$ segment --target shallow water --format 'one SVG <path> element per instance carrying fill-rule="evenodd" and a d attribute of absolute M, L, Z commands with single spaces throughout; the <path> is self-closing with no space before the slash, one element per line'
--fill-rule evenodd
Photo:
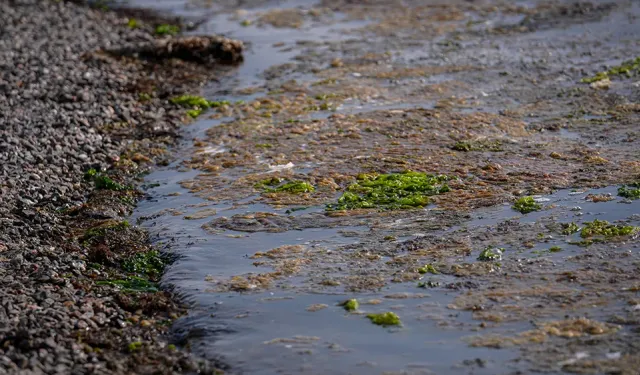
<path fill-rule="evenodd" d="M 478 322 L 472 319 L 472 312 L 453 310 L 446 308 L 460 292 L 443 288 L 425 289 L 416 287 L 415 283 L 393 283 L 375 292 L 348 293 L 343 291 L 321 292 L 309 287 L 304 276 L 290 276 L 277 281 L 277 287 L 243 292 L 219 291 L 216 284 L 234 276 L 269 272 L 272 268 L 254 265 L 253 254 L 285 245 L 303 245 L 332 250 L 366 241 L 370 230 L 369 225 L 348 225 L 329 228 L 307 228 L 276 233 L 268 232 L 251 233 L 228 230 L 212 233 L 201 226 L 214 219 L 258 212 L 265 212 L 285 215 L 287 208 L 276 208 L 248 197 L 236 202 L 223 201 L 214 203 L 198 197 L 181 187 L 179 182 L 197 177 L 198 171 L 180 172 L 180 160 L 167 167 L 156 171 L 146 177 L 147 182 L 161 185 L 147 189 L 148 199 L 141 202 L 134 216 L 148 229 L 157 242 L 179 257 L 164 276 L 163 283 L 173 288 L 191 304 L 190 314 L 176 322 L 174 331 L 189 342 L 193 351 L 229 365 L 234 372 L 256 374 L 368 374 L 399 370 L 407 373 L 488 374 L 507 373 L 521 369 L 516 350 L 499 350 L 469 347 L 462 339 L 477 332 Z M 262 74 L 270 67 L 291 61 L 301 50 L 293 48 L 298 40 L 313 41 L 337 40 L 350 37 L 344 30 L 365 25 L 365 21 L 309 26 L 300 30 L 246 27 L 228 14 L 209 16 L 210 12 L 194 7 L 184 8 L 182 2 L 171 1 L 150 4 L 155 7 L 187 16 L 209 17 L 194 33 L 217 33 L 247 41 L 249 47 L 245 62 L 233 74 L 205 87 L 204 95 L 210 99 L 235 101 L 252 99 L 252 95 L 230 95 L 232 91 L 265 83 Z M 463 230 L 494 230 L 497 225 L 508 220 L 529 224 L 548 221 L 563 222 L 601 220 L 639 222 L 637 204 L 622 203 L 621 199 L 600 203 L 584 201 L 586 194 L 610 193 L 616 196 L 616 186 L 577 193 L 567 189 L 543 197 L 544 210 L 526 215 L 519 214 L 506 205 L 476 211 L 462 224 L 428 234 L 436 237 Z M 585 249 L 551 238 L 526 252 L 512 252 L 506 247 L 505 257 L 558 259 L 582 253 Z M 335 110 L 340 115 L 387 109 L 433 108 L 434 102 L 414 103 L 361 102 L 353 99 Z M 202 138 L 207 130 L 231 119 L 208 119 L 204 117 L 185 128 L 186 140 L 178 154 L 187 157 L 191 151 L 190 138 Z M 372 325 L 363 313 L 393 311 L 401 317 L 403 325 L 397 328 L 385 328 Z M 507 333 L 531 329 L 530 323 L 506 323 L 500 326 L 484 329 L 484 333 Z M 358 298 L 361 304 L 359 313 L 348 313 L 337 304 L 349 298 Z M 312 1 L 273 2 L 267 6 L 289 7 L 314 4 Z M 454 276 L 435 275 L 426 278 L 445 284 L 456 282 Z M 184 218 L 204 209 L 213 210 L 209 216 L 193 220 Z M 306 210 L 293 212 L 292 216 L 322 212 L 324 207 L 312 207 Z M 563 252 L 550 254 L 540 252 L 552 245 L 563 246 Z M 577 140 L 580 136 L 563 128 L 560 136 Z M 303 73 L 286 76 L 302 81 L 313 79 Z M 325 111 L 312 114 L 312 118 L 323 119 L 334 113 Z M 307 311 L 307 307 L 320 304 L 327 306 L 319 311 Z M 446 75 L 434 75 L 428 83 L 441 82 Z M 397 241 L 405 241 L 419 236 L 406 235 Z M 246 17 L 268 7 L 250 10 Z M 133 1 L 133 5 L 151 5 L 146 2 Z M 212 147 L 208 152 L 217 152 L 225 149 Z M 398 299 L 398 293 L 407 293 L 406 298 Z M 379 300 L 380 304 L 366 304 L 370 300 Z M 475 255 L 463 260 L 474 263 Z M 519 19 L 505 19 L 504 22 L 519 22 Z"/>

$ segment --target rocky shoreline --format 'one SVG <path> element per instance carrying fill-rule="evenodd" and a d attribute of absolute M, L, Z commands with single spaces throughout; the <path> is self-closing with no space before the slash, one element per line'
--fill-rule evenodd
<path fill-rule="evenodd" d="M 170 102 L 171 97 L 196 91 L 201 84 L 223 72 L 219 63 L 235 63 L 242 58 L 242 43 L 217 37 L 183 38 L 164 35 L 158 27 L 169 25 L 170 35 L 181 27 L 176 21 L 136 11 L 136 18 L 103 8 L 91 8 L 74 2 L 35 1 L 0 2 L 0 373 L 125 374 L 201 372 L 214 373 L 222 366 L 200 360 L 169 341 L 168 330 L 172 321 L 185 311 L 169 292 L 160 290 L 157 284 L 166 264 L 172 261 L 152 247 L 146 233 L 127 220 L 141 195 L 141 176 L 156 164 L 166 164 L 171 159 L 170 148 L 178 138 L 179 128 L 189 119 L 184 108 Z M 179 51 L 178 56 L 167 51 Z"/>

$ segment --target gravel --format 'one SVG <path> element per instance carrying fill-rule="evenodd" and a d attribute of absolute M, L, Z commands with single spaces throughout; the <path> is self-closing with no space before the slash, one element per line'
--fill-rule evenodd
<path fill-rule="evenodd" d="M 151 46 L 168 44 L 152 35 L 153 21 L 138 28 L 128 28 L 126 16 L 65 1 L 0 1 L 0 373 L 82 374 L 87 373 L 177 373 L 193 371 L 212 372 L 215 368 L 168 344 L 167 323 L 185 311 L 165 292 L 128 294 L 113 286 L 95 283 L 122 274 L 117 258 L 150 246 L 143 232 L 135 227 L 116 235 L 125 236 L 109 263 L 95 265 L 96 253 L 115 251 L 109 244 L 85 245 L 80 240 L 86 228 L 104 224 L 105 220 L 122 220 L 134 207 L 123 199 L 139 197 L 134 190 L 123 192 L 99 191 L 82 176 L 90 168 L 113 171 L 109 174 L 124 184 L 136 185 L 135 175 L 157 162 L 162 164 L 171 154 L 149 150 L 166 150 L 171 145 L 184 118 L 184 110 L 169 103 L 168 98 L 178 93 L 193 92 L 212 72 L 211 68 L 188 62 L 142 60 L 99 52 L 140 48 L 148 52 Z M 227 47 L 214 50 L 236 62 L 242 46 L 234 41 L 215 39 Z M 150 91 L 153 86 L 151 98 L 140 100 L 140 93 Z M 205 59 L 207 64 L 219 63 L 221 59 Z M 194 74 L 177 74 L 186 70 Z"/>

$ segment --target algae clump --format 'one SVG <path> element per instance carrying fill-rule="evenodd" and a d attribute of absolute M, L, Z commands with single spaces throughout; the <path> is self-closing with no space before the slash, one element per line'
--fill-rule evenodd
<path fill-rule="evenodd" d="M 618 189 L 618 195 L 625 198 L 629 199 L 634 200 L 640 199 L 640 182 L 637 182 L 632 184 L 626 185 L 624 185 Z"/>
<path fill-rule="evenodd" d="M 200 96 L 192 95 L 183 95 L 170 99 L 171 103 L 179 105 L 183 107 L 196 108 L 204 109 L 212 107 L 212 103 L 206 99 Z"/>
<path fill-rule="evenodd" d="M 158 25 L 155 30 L 156 35 L 175 35 L 180 32 L 180 27 L 176 25 L 164 24 L 160 25 Z"/>
<path fill-rule="evenodd" d="M 428 264 L 424 266 L 417 269 L 420 274 L 432 273 L 430 274 L 437 274 L 439 273 L 435 267 L 431 264 Z"/>
<path fill-rule="evenodd" d="M 640 72 L 640 57 L 636 57 L 635 59 L 627 61 L 619 65 L 613 67 L 607 71 L 599 72 L 593 77 L 588 77 L 581 79 L 581 83 L 592 83 L 608 79 L 613 76 L 621 76 L 623 75 L 629 78 L 632 77 Z"/>
<path fill-rule="evenodd" d="M 146 275 L 150 277 L 157 277 L 161 275 L 166 265 L 166 260 L 157 249 L 143 253 L 138 253 L 123 262 L 123 269 L 128 272 Z"/>
<path fill-rule="evenodd" d="M 314 186 L 307 182 L 303 181 L 289 181 L 276 177 L 265 179 L 257 183 L 255 187 L 263 190 L 268 193 L 286 193 L 295 194 L 310 193 L 315 191 Z"/>
<path fill-rule="evenodd" d="M 400 319 L 398 315 L 392 312 L 387 312 L 383 313 L 372 313 L 367 315 L 367 318 L 369 318 L 373 324 L 384 326 L 394 326 L 401 325 Z"/>
<path fill-rule="evenodd" d="M 576 223 L 572 222 L 571 223 L 567 223 L 563 224 L 562 223 L 563 229 L 561 233 L 565 235 L 570 235 L 576 233 L 580 231 L 580 228 Z"/>
<path fill-rule="evenodd" d="M 115 181 L 109 177 L 99 172 L 96 169 L 92 168 L 85 172 L 84 177 L 85 180 L 89 181 L 93 180 L 96 189 L 101 189 L 118 191 L 127 190 L 127 187 Z"/>
<path fill-rule="evenodd" d="M 371 209 L 375 208 L 385 210 L 417 208 L 426 206 L 429 202 L 429 196 L 441 194 L 450 191 L 449 186 L 445 183 L 453 178 L 443 175 L 433 175 L 420 172 L 409 171 L 404 173 L 380 174 L 362 174 L 357 177 L 357 181 L 349 186 L 337 202 L 326 206 L 327 211 L 358 209 Z"/>
<path fill-rule="evenodd" d="M 501 260 L 503 252 L 505 251 L 504 248 L 498 248 L 488 247 L 480 253 L 477 259 L 477 260 L 482 261 L 492 261 Z"/>
<path fill-rule="evenodd" d="M 113 286 L 118 288 L 125 292 L 157 292 L 158 290 L 156 284 L 144 278 L 138 277 L 129 277 L 125 279 L 96 281 L 96 285 L 104 285 Z"/>
<path fill-rule="evenodd" d="M 513 206 L 513 209 L 522 213 L 522 214 L 526 214 L 532 212 L 542 210 L 542 206 L 534 200 L 534 198 L 530 196 L 526 196 L 520 198 L 516 200 Z"/>
<path fill-rule="evenodd" d="M 291 181 L 275 188 L 271 189 L 272 192 L 285 192 L 294 194 L 314 192 L 315 188 L 307 182 L 299 181 Z"/>
<path fill-rule="evenodd" d="M 359 308 L 359 301 L 358 303 L 357 299 L 349 299 L 341 304 L 344 308 L 346 310 L 350 312 L 355 311 Z"/>
<path fill-rule="evenodd" d="M 633 234 L 638 231 L 638 227 L 630 226 L 625 226 L 621 225 L 611 224 L 607 221 L 603 220 L 597 220 L 597 219 L 591 222 L 585 222 L 580 234 L 581 238 L 587 238 L 595 236 L 613 237 L 622 236 Z"/>
<path fill-rule="evenodd" d="M 142 342 L 138 342 L 131 342 L 128 346 L 128 351 L 130 352 L 134 352 L 140 350 L 142 347 Z"/>

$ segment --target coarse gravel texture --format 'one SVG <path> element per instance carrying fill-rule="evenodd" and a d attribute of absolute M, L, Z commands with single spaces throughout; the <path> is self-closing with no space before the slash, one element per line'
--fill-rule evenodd
<path fill-rule="evenodd" d="M 158 61 L 114 56 L 100 51 L 159 43 L 152 31 L 160 18 L 155 16 L 132 27 L 121 13 L 69 2 L 40 0 L 10 1 L 0 1 L 0 373 L 48 374 L 216 372 L 216 366 L 199 360 L 180 348 L 169 344 L 167 334 L 171 321 L 184 312 L 168 292 L 156 290 L 162 266 L 152 270 L 122 269 L 129 259 L 146 254 L 151 250 L 147 234 L 124 220 L 142 194 L 136 189 L 141 174 L 157 163 L 166 163 L 171 156 L 167 149 L 176 139 L 177 129 L 186 121 L 185 109 L 170 103 L 168 99 L 179 94 L 197 92 L 198 86 L 216 74 L 216 69 L 174 59 Z M 226 39 L 227 55 L 240 53 L 241 44 Z M 83 175 L 91 168 L 96 169 L 101 179 Z M 124 286 L 116 280 L 126 280 L 130 283 Z M 133 279 L 142 285 L 129 285 Z"/>

